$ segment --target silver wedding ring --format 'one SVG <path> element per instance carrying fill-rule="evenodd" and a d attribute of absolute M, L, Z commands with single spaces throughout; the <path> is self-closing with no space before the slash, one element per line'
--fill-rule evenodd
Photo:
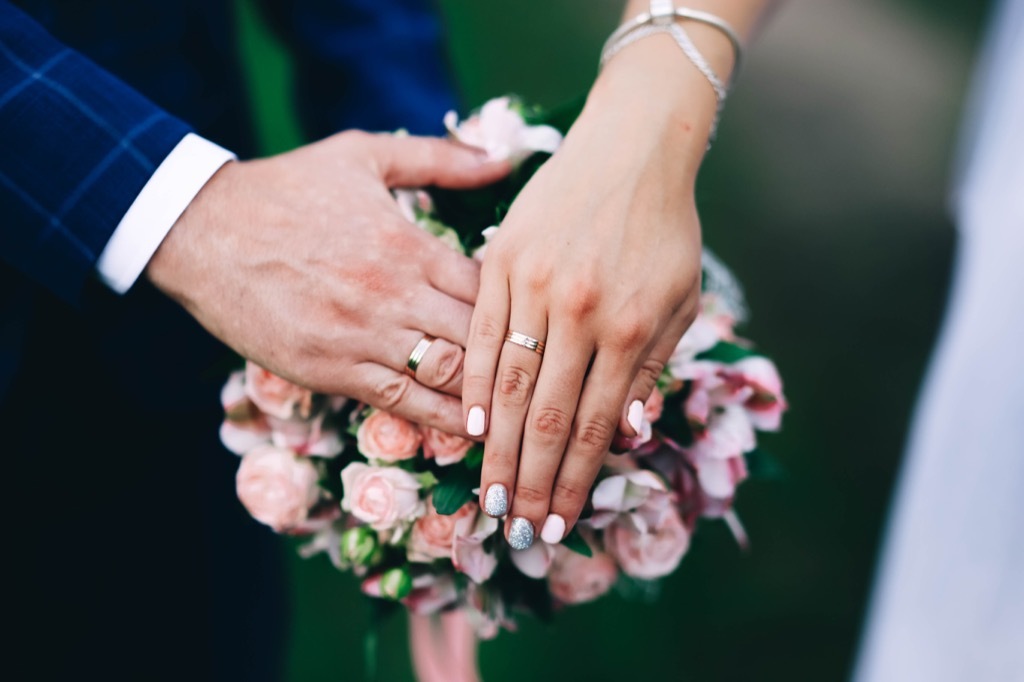
<path fill-rule="evenodd" d="M 544 352 L 545 343 L 522 333 L 509 330 L 505 337 L 505 341 L 518 345 L 529 350 L 533 351 L 542 356 Z"/>
<path fill-rule="evenodd" d="M 404 371 L 408 375 L 415 378 L 418 367 L 431 345 L 437 339 L 429 335 L 424 335 L 422 339 L 418 342 L 410 354 Z"/>

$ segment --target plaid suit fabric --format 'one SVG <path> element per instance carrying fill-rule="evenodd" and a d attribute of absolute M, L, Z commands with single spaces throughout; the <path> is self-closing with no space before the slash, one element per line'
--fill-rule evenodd
<path fill-rule="evenodd" d="M 56 41 L 33 20 L 7 2 L 0 2 L 0 255 L 6 263 L 68 301 L 75 301 L 117 224 L 160 163 L 190 128 L 78 53 Z"/>

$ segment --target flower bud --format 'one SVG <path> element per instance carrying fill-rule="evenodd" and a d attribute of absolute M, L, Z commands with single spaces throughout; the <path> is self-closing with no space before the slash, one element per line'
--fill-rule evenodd
<path fill-rule="evenodd" d="M 341 535 L 340 546 L 342 558 L 348 564 L 356 566 L 367 566 L 371 564 L 379 553 L 376 532 L 365 526 L 359 526 L 346 531 Z"/>
<path fill-rule="evenodd" d="M 411 577 L 408 570 L 404 567 L 389 569 L 381 575 L 379 587 L 382 597 L 398 600 L 405 598 L 412 590 L 413 585 Z"/>

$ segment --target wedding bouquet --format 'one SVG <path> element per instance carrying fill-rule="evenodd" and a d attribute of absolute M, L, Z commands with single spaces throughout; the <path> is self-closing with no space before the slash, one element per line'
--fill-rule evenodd
<path fill-rule="evenodd" d="M 746 538 L 731 505 L 739 485 L 767 460 L 757 448 L 756 431 L 778 431 L 786 403 L 775 365 L 734 332 L 746 315 L 741 289 L 728 269 L 705 251 L 700 314 L 677 346 L 646 406 L 643 431 L 634 439 L 617 438 L 597 478 L 587 508 L 573 531 L 558 545 L 538 542 L 525 551 L 513 551 L 503 539 L 502 520 L 486 516 L 477 504 L 483 446 L 342 398 L 313 394 L 251 363 L 231 376 L 221 395 L 226 415 L 220 434 L 225 447 L 242 456 L 236 479 L 238 498 L 253 517 L 279 533 L 310 538 L 300 551 L 306 557 L 324 553 L 336 567 L 363 577 L 362 590 L 374 598 L 399 602 L 419 614 L 462 608 L 480 636 L 488 639 L 512 624 L 517 610 L 547 616 L 555 607 L 595 600 L 618 584 L 646 585 L 676 570 L 701 519 L 724 518 L 742 545 Z M 445 121 L 452 138 L 513 162 L 510 177 L 481 190 L 397 190 L 395 199 L 408 219 L 460 251 L 481 260 L 510 203 L 533 173 L 558 146 L 572 117 L 529 110 L 510 97 L 488 101 L 476 115 L 460 123 L 452 112 Z"/>

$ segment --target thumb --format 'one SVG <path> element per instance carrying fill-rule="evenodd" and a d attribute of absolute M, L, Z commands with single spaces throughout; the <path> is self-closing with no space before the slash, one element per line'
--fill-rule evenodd
<path fill-rule="evenodd" d="M 423 187 L 431 185 L 455 189 L 480 187 L 494 182 L 506 176 L 512 168 L 508 162 L 488 160 L 480 151 L 440 138 L 405 136 L 386 134 L 371 135 L 367 140 L 369 153 L 373 157 L 382 179 L 388 187 Z"/>

